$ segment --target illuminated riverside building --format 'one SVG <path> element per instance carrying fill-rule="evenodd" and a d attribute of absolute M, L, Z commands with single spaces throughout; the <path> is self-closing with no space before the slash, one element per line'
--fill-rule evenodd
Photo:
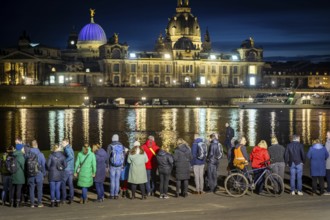
<path fill-rule="evenodd" d="M 39 68 L 37 72 L 30 70 L 23 70 L 24 74 L 31 75 L 33 81 L 49 85 L 62 85 L 74 83 L 84 85 L 92 85 L 158 87 L 224 87 L 259 86 L 262 80 L 261 74 L 263 70 L 263 49 L 256 46 L 253 37 L 243 41 L 240 47 L 234 53 L 219 53 L 213 52 L 211 36 L 207 29 L 202 40 L 201 29 L 198 19 L 191 12 L 189 0 L 178 0 L 175 14 L 169 19 L 165 33 L 160 35 L 156 41 L 154 51 L 142 52 L 129 51 L 128 43 L 120 43 L 117 33 L 108 40 L 102 27 L 94 21 L 95 11 L 91 9 L 91 22 L 84 26 L 79 33 L 74 31 L 69 35 L 66 50 L 55 50 L 57 57 L 44 58 L 39 62 L 44 68 Z M 27 84 L 21 80 L 15 80 L 22 78 L 21 67 L 13 68 L 11 63 L 25 63 L 16 58 L 11 60 L 0 55 L 0 77 L 2 84 Z M 9 70 L 11 78 L 8 77 Z"/>

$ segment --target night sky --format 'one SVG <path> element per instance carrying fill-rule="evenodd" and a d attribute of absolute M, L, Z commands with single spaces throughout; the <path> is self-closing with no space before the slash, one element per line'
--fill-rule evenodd
<path fill-rule="evenodd" d="M 228 0 L 224 1 L 216 0 L 189 0 L 193 15 L 197 16 L 201 27 L 203 36 L 207 26 L 211 36 L 213 50 L 217 52 L 229 52 L 240 46 L 241 42 L 251 36 L 253 37 L 257 46 L 264 46 L 264 56 L 297 56 L 330 54 L 330 7 L 327 0 L 279 0 L 275 1 L 259 0 Z M 17 45 L 18 36 L 25 30 L 29 33 L 33 42 L 61 48 L 65 48 L 67 37 L 74 26 L 78 33 L 84 25 L 90 22 L 89 8 L 96 8 L 95 22 L 102 26 L 109 38 L 114 32 L 119 33 L 119 42 L 128 42 L 130 51 L 143 51 L 152 50 L 159 33 L 165 34 L 168 18 L 174 16 L 177 0 L 123 0 L 119 1 L 109 0 L 56 0 L 52 1 L 36 0 L 23 1 L 11 0 L 1 4 L 0 20 L 2 24 L 0 40 L 0 48 L 8 47 Z"/>

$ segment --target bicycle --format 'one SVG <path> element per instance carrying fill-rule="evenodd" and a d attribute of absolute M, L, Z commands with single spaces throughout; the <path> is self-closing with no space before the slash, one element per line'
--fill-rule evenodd
<path fill-rule="evenodd" d="M 248 190 L 254 191 L 255 187 L 263 178 L 266 174 L 265 183 L 265 187 L 268 193 L 275 196 L 280 196 L 284 191 L 284 183 L 282 178 L 277 174 L 271 172 L 271 167 L 269 163 L 271 161 L 264 161 L 265 167 L 261 168 L 253 169 L 249 170 L 245 169 L 244 171 L 235 169 L 234 171 L 237 171 L 232 173 L 226 178 L 224 183 L 226 191 L 230 196 L 235 197 L 240 197 L 246 194 Z M 251 173 L 256 170 L 260 170 L 263 169 L 265 170 L 262 173 L 259 178 L 254 181 L 252 179 Z"/>

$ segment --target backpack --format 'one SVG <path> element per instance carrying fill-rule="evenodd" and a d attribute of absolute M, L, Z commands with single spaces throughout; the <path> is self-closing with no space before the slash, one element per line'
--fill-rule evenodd
<path fill-rule="evenodd" d="M 223 154 L 223 149 L 221 144 L 219 142 L 218 144 L 218 155 L 217 153 L 216 157 L 218 160 L 222 158 Z"/>
<path fill-rule="evenodd" d="M 115 167 L 119 167 L 123 165 L 124 163 L 124 147 L 122 145 L 118 144 L 116 145 L 111 146 L 111 147 L 110 164 Z"/>
<path fill-rule="evenodd" d="M 13 174 L 17 172 L 18 168 L 18 163 L 16 157 L 11 155 L 9 155 L 6 157 L 5 164 L 6 170 L 7 170 L 9 174 Z"/>
<path fill-rule="evenodd" d="M 204 160 L 207 156 L 207 148 L 206 144 L 202 141 L 198 143 L 197 146 L 197 159 L 202 160 Z"/>
<path fill-rule="evenodd" d="M 29 153 L 29 154 L 26 160 L 26 170 L 27 174 L 29 177 L 33 177 L 37 175 L 40 171 L 40 168 L 38 160 L 38 155 L 34 153 Z"/>
<path fill-rule="evenodd" d="M 8 170 L 7 171 L 6 162 L 7 155 L 6 154 L 4 155 L 0 158 L 0 172 L 2 175 L 6 175 L 10 174 Z"/>
<path fill-rule="evenodd" d="M 241 170 L 245 169 L 244 168 L 248 163 L 245 158 L 241 150 L 242 145 L 240 145 L 240 146 L 234 149 L 234 153 L 233 166 Z"/>

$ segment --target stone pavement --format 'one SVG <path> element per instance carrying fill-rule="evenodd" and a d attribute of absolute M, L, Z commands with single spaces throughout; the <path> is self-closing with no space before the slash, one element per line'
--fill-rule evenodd
<path fill-rule="evenodd" d="M 196 219 L 200 220 L 207 219 L 232 219 L 236 220 L 249 219 L 278 219 L 282 220 L 289 219 L 329 219 L 330 213 L 330 196 L 312 196 L 308 194 L 310 192 L 309 175 L 307 164 L 305 169 L 304 186 L 304 196 L 290 196 L 288 182 L 286 179 L 286 192 L 280 197 L 275 197 L 265 194 L 261 195 L 249 194 L 239 198 L 233 198 L 227 195 L 222 185 L 226 174 L 225 167 L 226 161 L 222 160 L 220 167 L 220 189 L 214 194 L 195 195 L 191 194 L 186 198 L 176 198 L 172 196 L 174 187 L 172 182 L 170 198 L 165 200 L 154 197 L 148 197 L 146 201 L 138 199 L 134 200 L 119 198 L 119 200 L 106 200 L 102 203 L 96 203 L 91 201 L 87 204 L 79 204 L 79 189 L 76 190 L 76 196 L 75 201 L 72 205 L 65 204 L 58 208 L 51 208 L 46 206 L 49 204 L 49 194 L 44 195 L 45 208 L 31 208 L 27 206 L 20 208 L 12 208 L 0 206 L 0 220 L 5 219 L 27 219 L 42 220 L 46 219 L 50 220 L 61 219 L 75 220 L 92 219 L 147 219 L 187 219 L 191 220 Z M 90 200 L 95 199 L 95 193 L 89 193 Z M 189 190 L 193 190 L 192 185 Z"/>

